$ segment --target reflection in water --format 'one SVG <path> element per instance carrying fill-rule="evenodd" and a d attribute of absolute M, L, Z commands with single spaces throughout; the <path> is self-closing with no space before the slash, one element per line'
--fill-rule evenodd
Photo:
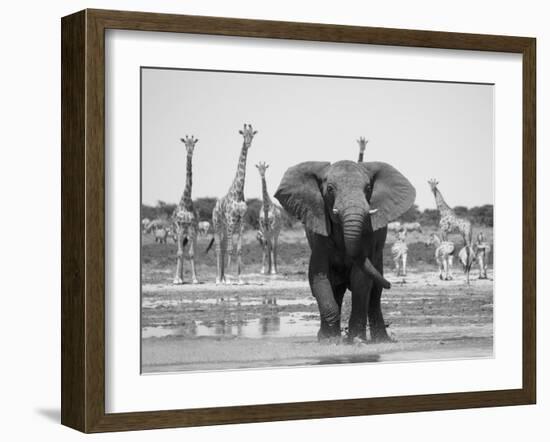
<path fill-rule="evenodd" d="M 298 298 L 293 297 L 285 298 L 270 295 L 252 296 L 245 296 L 244 298 L 239 295 L 233 296 L 225 294 L 216 296 L 201 295 L 187 296 L 153 297 L 144 297 L 142 303 L 142 308 L 174 308 L 188 306 L 189 304 L 208 305 L 235 307 L 273 305 L 282 307 L 287 306 L 299 305 L 308 306 L 316 304 L 315 299 L 310 295 Z"/>
<path fill-rule="evenodd" d="M 240 295 L 228 296 L 218 296 L 211 298 L 196 296 L 191 298 L 148 300 L 143 304 L 150 308 L 181 308 L 185 310 L 187 315 L 196 308 L 197 314 L 193 314 L 194 319 L 174 326 L 168 326 L 144 327 L 142 331 L 143 338 L 172 336 L 199 337 L 207 336 L 216 337 L 238 337 L 251 338 L 274 337 L 315 336 L 318 328 L 318 316 L 306 311 L 291 312 L 285 311 L 285 307 L 303 305 L 306 309 L 315 300 L 311 297 L 306 297 L 285 299 L 269 294 L 257 296 L 246 297 L 242 300 Z"/>
<path fill-rule="evenodd" d="M 142 328 L 142 338 L 175 336 L 192 337 L 239 337 L 248 338 L 277 337 L 297 337 L 316 336 L 318 329 L 318 320 L 312 319 L 310 314 L 302 313 L 292 313 L 284 316 L 274 315 L 266 315 L 259 318 L 249 320 L 233 321 L 225 319 L 213 321 L 199 321 L 195 323 L 183 326 L 168 326 L 146 327 Z"/>
<path fill-rule="evenodd" d="M 265 295 L 263 299 L 262 304 L 267 305 L 277 305 L 277 297 L 273 295 Z"/>
<path fill-rule="evenodd" d="M 275 315 L 263 316 L 260 319 L 260 332 L 262 336 L 267 336 L 276 334 L 280 331 L 281 319 L 276 313 Z"/>

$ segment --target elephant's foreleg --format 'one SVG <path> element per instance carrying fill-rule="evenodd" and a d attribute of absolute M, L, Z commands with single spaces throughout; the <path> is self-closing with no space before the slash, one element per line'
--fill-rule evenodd
<path fill-rule="evenodd" d="M 333 283 L 332 288 L 335 300 L 338 306 L 340 314 L 341 314 L 342 305 L 343 301 L 344 295 L 347 289 L 347 285 L 346 284 L 334 285 Z"/>
<path fill-rule="evenodd" d="M 371 340 L 375 342 L 390 342 L 394 341 L 387 335 L 386 324 L 383 315 L 381 305 L 381 299 L 383 288 L 381 285 L 373 283 L 369 296 L 367 313 Z M 383 274 L 383 255 L 379 249 L 374 262 L 375 267 L 382 276 Z M 380 247 L 384 247 L 382 243 Z"/>
<path fill-rule="evenodd" d="M 317 302 L 320 314 L 321 325 L 318 334 L 318 339 L 321 340 L 337 337 L 341 335 L 340 316 L 340 309 L 333 292 L 332 287 L 327 275 L 322 273 L 317 273 L 310 276 L 310 285 L 313 295 Z"/>
<path fill-rule="evenodd" d="M 386 342 L 393 341 L 388 335 L 381 307 L 381 297 L 383 288 L 375 284 L 372 288 L 368 308 L 368 318 L 371 340 L 375 342 Z"/>
<path fill-rule="evenodd" d="M 366 336 L 367 314 L 373 282 L 370 278 L 366 277 L 362 271 L 358 268 L 354 267 L 351 272 L 350 279 L 350 286 L 352 293 L 352 304 L 349 322 L 349 331 L 348 338 L 351 342 L 356 337 L 364 341 L 367 340 Z"/>

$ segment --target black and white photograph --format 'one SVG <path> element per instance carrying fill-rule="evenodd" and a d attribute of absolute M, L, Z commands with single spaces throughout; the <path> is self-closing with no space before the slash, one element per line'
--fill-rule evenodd
<path fill-rule="evenodd" d="M 493 217 L 494 191 L 494 84 L 468 83 L 388 78 L 370 78 L 153 67 L 141 67 L 141 219 L 134 225 L 141 233 L 141 370 L 143 374 L 200 371 L 313 366 L 332 364 L 404 363 L 493 357 L 494 252 Z"/>

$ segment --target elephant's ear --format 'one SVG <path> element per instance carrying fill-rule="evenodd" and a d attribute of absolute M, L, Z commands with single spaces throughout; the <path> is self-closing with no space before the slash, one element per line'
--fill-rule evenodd
<path fill-rule="evenodd" d="M 275 196 L 286 211 L 293 215 L 304 223 L 307 229 L 324 236 L 328 236 L 330 230 L 326 214 L 324 201 L 321 190 L 322 181 L 330 164 L 329 162 L 316 162 L 312 161 L 301 163 L 290 168 L 286 171 L 276 192 Z"/>
<path fill-rule="evenodd" d="M 409 209 L 413 205 L 416 195 L 416 190 L 404 175 L 392 166 L 386 163 L 380 162 L 367 162 L 361 164 L 366 170 L 371 180 L 372 191 L 369 202 L 372 209 L 378 209 L 375 213 L 371 214 L 371 220 L 373 231 L 386 226 L 390 222 L 395 220 Z"/>

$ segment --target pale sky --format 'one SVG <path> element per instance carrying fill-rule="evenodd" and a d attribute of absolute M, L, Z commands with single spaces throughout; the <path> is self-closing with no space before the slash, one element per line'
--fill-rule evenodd
<path fill-rule="evenodd" d="M 185 182 L 185 145 L 178 140 L 187 134 L 199 138 L 193 157 L 193 197 L 222 197 L 227 191 L 235 174 L 242 138 L 238 131 L 246 121 L 258 131 L 248 152 L 245 198 L 261 197 L 261 180 L 255 164 L 263 160 L 270 165 L 266 176 L 269 192 L 273 195 L 286 169 L 302 161 L 336 161 L 346 159 L 356 161 L 358 154 L 357 138 L 363 136 L 369 139 L 364 161 L 382 161 L 390 163 L 402 172 L 417 189 L 416 203 L 422 209 L 436 207 L 427 182 L 431 178 L 439 179 L 441 192 L 450 205 L 476 206 L 493 203 L 493 85 L 488 85 L 300 76 L 155 69 L 146 67 L 142 71 L 142 202 L 153 205 L 158 199 L 172 204 L 179 201 Z"/>

